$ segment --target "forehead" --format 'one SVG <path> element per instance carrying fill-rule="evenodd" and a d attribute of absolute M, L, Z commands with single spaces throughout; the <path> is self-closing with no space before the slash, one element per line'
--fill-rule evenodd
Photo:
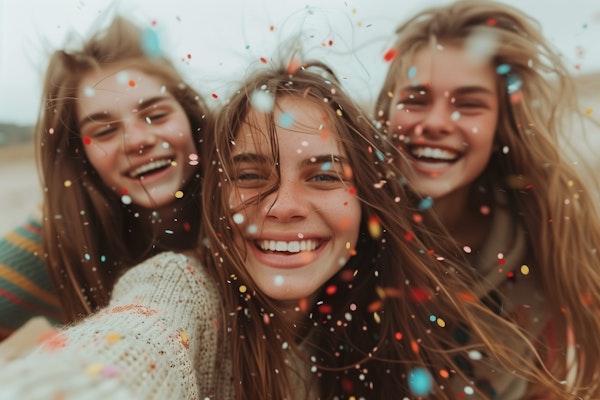
<path fill-rule="evenodd" d="M 144 99 L 150 96 L 163 95 L 168 95 L 164 83 L 160 81 L 157 77 L 150 75 L 136 68 L 129 68 L 125 65 L 115 65 L 108 67 L 103 67 L 89 72 L 85 74 L 79 84 L 78 91 L 78 104 L 80 108 L 85 109 L 99 107 L 105 107 L 111 104 L 122 104 L 128 106 Z"/>
<path fill-rule="evenodd" d="M 304 151 L 313 151 L 322 150 L 344 152 L 340 142 L 340 135 L 334 122 L 335 117 L 326 104 L 321 105 L 314 101 L 298 97 L 285 96 L 277 100 L 272 113 L 263 113 L 253 109 L 248 114 L 236 135 L 236 145 L 233 153 L 247 151 L 251 148 L 263 151 L 270 151 L 271 145 L 271 137 L 269 132 L 274 132 L 280 151 L 285 151 L 289 148 L 295 148 L 296 153 L 300 154 Z"/>
<path fill-rule="evenodd" d="M 496 74 L 491 62 L 475 58 L 465 48 L 454 45 L 439 46 L 433 47 L 427 46 L 417 51 L 407 65 L 406 70 L 397 79 L 397 87 L 408 88 L 412 86 L 428 86 L 434 90 L 438 89 L 448 91 L 467 86 L 480 87 L 490 90 L 492 94 L 496 92 Z"/>

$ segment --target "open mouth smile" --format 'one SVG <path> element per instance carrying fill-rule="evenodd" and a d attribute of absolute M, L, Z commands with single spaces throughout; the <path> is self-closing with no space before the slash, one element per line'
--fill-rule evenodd
<path fill-rule="evenodd" d="M 322 245 L 323 241 L 319 240 L 304 240 L 290 241 L 268 240 L 262 239 L 264 240 L 256 240 L 255 245 L 260 251 L 267 253 L 297 253 L 306 251 L 310 252 L 318 249 Z"/>
<path fill-rule="evenodd" d="M 134 169 L 126 174 L 129 178 L 134 179 L 144 179 L 144 177 L 164 170 L 173 165 L 171 159 L 162 159 L 149 162 Z"/>

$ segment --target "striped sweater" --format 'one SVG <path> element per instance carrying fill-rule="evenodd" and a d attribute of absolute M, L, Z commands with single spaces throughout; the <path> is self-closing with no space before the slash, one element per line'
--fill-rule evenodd
<path fill-rule="evenodd" d="M 41 214 L 37 212 L 30 215 L 23 224 L 0 238 L 0 341 L 5 338 L 34 316 L 43 316 L 53 323 L 58 323 L 61 319 L 60 306 L 44 261 L 41 228 Z"/>

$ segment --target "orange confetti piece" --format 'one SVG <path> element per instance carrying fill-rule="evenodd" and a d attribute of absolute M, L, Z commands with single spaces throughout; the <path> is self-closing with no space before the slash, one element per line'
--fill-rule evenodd
<path fill-rule="evenodd" d="M 136 84 L 134 80 L 129 80 L 128 85 L 131 87 L 135 87 Z"/>

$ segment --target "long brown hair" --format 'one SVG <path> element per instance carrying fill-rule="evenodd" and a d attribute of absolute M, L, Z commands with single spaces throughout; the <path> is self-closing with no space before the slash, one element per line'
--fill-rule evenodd
<path fill-rule="evenodd" d="M 568 327 L 574 335 L 573 342 L 577 352 L 575 376 L 566 385 L 561 383 L 574 368 L 568 361 L 566 329 L 557 331 L 561 352 L 557 362 L 551 364 L 549 373 L 544 373 L 534 361 L 517 358 L 512 362 L 500 345 L 504 335 L 509 334 L 517 337 L 521 335 L 516 324 L 512 329 L 499 316 L 470 314 L 458 317 L 482 328 L 487 348 L 510 368 L 521 372 L 531 383 L 528 396 L 548 390 L 562 398 L 577 396 L 584 398 L 600 398 L 599 380 L 600 366 L 597 356 L 600 352 L 600 336 L 589 333 L 600 331 L 600 276 L 598 246 L 600 242 L 600 220 L 596 204 L 597 196 L 589 182 L 584 182 L 560 148 L 570 144 L 572 136 L 579 137 L 564 124 L 572 115 L 581 114 L 577 105 L 573 82 L 561 58 L 540 33 L 539 25 L 519 10 L 496 2 L 479 0 L 464 0 L 422 11 L 398 27 L 393 47 L 396 57 L 391 64 L 377 102 L 375 116 L 390 140 L 394 142 L 394 130 L 389 125 L 390 103 L 398 78 L 407 75 L 415 52 L 432 45 L 463 45 L 474 34 L 492 34 L 497 46 L 489 59 L 495 68 L 504 64 L 510 66 L 510 74 L 498 74 L 500 112 L 496 135 L 497 148 L 509 150 L 494 153 L 484 176 L 500 185 L 508 194 L 513 207 L 513 217 L 525 226 L 533 260 L 540 270 L 544 297 L 550 317 L 557 327 Z M 518 85 L 518 98 L 511 98 L 507 85 Z M 494 324 L 505 329 L 487 329 Z"/>
<path fill-rule="evenodd" d="M 369 374 L 359 366 L 368 365 L 373 357 L 377 358 L 379 344 L 385 348 L 385 357 L 389 356 L 386 339 L 380 335 L 380 327 L 391 325 L 399 330 L 394 309 L 388 307 L 388 300 L 405 309 L 407 315 L 414 314 L 406 304 L 405 288 L 406 272 L 414 269 L 442 274 L 447 265 L 428 252 L 418 237 L 427 237 L 426 232 L 416 232 L 409 217 L 417 211 L 406 201 L 405 190 L 396 165 L 390 164 L 380 149 L 378 133 L 368 118 L 344 92 L 327 66 L 317 63 L 290 69 L 284 67 L 264 70 L 249 78 L 227 103 L 218 115 L 206 158 L 207 169 L 203 186 L 203 239 L 208 249 L 203 252 L 204 264 L 214 273 L 222 291 L 232 354 L 236 399 L 277 399 L 290 397 L 296 370 L 288 362 L 289 355 L 294 353 L 304 360 L 303 368 L 317 378 L 320 398 L 346 397 L 363 395 L 374 398 L 397 395 L 400 387 L 406 389 L 405 379 L 400 376 Z M 234 211 L 229 208 L 229 194 L 232 189 L 232 153 L 237 133 L 256 106 L 252 99 L 257 90 L 272 97 L 276 108 L 281 98 L 312 102 L 323 110 L 328 125 L 324 129 L 337 133 L 353 171 L 353 184 L 361 204 L 361 227 L 355 256 L 323 287 L 335 290 L 323 290 L 315 304 L 298 305 L 299 311 L 307 314 L 302 337 L 293 332 L 287 316 L 280 311 L 275 303 L 260 292 L 245 269 L 243 251 L 234 246 L 234 231 L 239 228 L 231 221 Z M 260 132 L 270 139 L 275 175 L 278 157 L 274 111 L 268 111 L 260 115 L 267 123 L 267 132 Z M 414 319 L 401 329 L 425 335 L 427 322 Z M 308 350 L 312 357 L 302 356 L 302 350 Z M 393 360 L 404 360 L 395 354 Z"/>
<path fill-rule="evenodd" d="M 170 61 L 160 55 L 145 52 L 143 46 L 144 31 L 126 19 L 117 15 L 106 29 L 99 31 L 86 41 L 79 50 L 54 52 L 50 59 L 45 77 L 40 113 L 35 129 L 36 148 L 39 172 L 44 190 L 43 219 L 43 234 L 47 263 L 65 314 L 65 322 L 74 320 L 107 303 L 114 282 L 126 267 L 136 264 L 150 255 L 165 249 L 188 249 L 197 246 L 199 215 L 199 198 L 192 194 L 198 192 L 201 174 L 200 167 L 184 192 L 192 195 L 174 201 L 169 207 L 179 221 L 174 229 L 182 232 L 177 240 L 170 240 L 161 228 L 160 213 L 151 213 L 148 219 L 138 216 L 136 208 L 121 203 L 119 194 L 107 189 L 85 156 L 76 116 L 77 88 L 82 77 L 90 71 L 116 62 L 125 63 L 159 79 L 182 106 L 189 120 L 198 150 L 210 118 L 210 113 L 199 94 L 185 82 Z"/>

